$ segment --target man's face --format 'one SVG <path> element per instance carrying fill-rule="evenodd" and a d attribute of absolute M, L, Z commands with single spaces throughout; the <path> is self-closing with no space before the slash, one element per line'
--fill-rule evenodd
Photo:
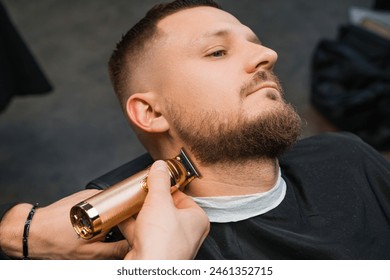
<path fill-rule="evenodd" d="M 263 46 L 253 32 L 231 15 L 218 9 L 207 7 L 198 7 L 181 11 L 171 15 L 159 22 L 158 26 L 161 33 L 161 39 L 154 51 L 153 62 L 153 74 L 157 75 L 156 84 L 158 91 L 162 98 L 163 107 L 162 111 L 175 133 L 189 146 L 200 161 L 211 163 L 217 160 L 216 156 L 211 159 L 205 159 L 194 145 L 203 146 L 205 151 L 212 149 L 206 145 L 212 142 L 214 138 L 219 138 L 215 144 L 221 147 L 221 141 L 229 143 L 235 140 L 228 137 L 240 137 L 246 139 L 245 133 L 253 134 L 252 130 L 256 128 L 259 122 L 267 122 L 272 126 L 276 126 L 285 131 L 273 119 L 281 113 L 285 120 L 291 119 L 291 115 L 296 113 L 284 102 L 280 85 L 272 70 L 278 56 L 274 51 Z M 263 126 L 258 133 L 268 130 L 271 135 L 267 138 L 272 138 L 275 132 Z M 249 150 L 247 146 L 235 142 L 234 147 Z M 257 139 L 247 139 L 252 143 Z M 231 156 L 238 153 L 232 151 Z M 247 132 L 242 131 L 243 127 Z M 293 134 L 294 139 L 297 133 Z"/>
<path fill-rule="evenodd" d="M 159 74 L 162 87 L 162 94 L 170 101 L 179 101 L 181 105 L 194 111 L 201 110 L 213 110 L 231 115 L 244 113 L 250 115 L 259 113 L 259 109 L 263 111 L 269 110 L 277 105 L 281 100 L 281 91 L 275 77 L 270 73 L 278 55 L 272 50 L 262 46 L 255 34 L 247 27 L 243 25 L 233 16 L 223 11 L 208 7 L 199 7 L 181 11 L 162 20 L 158 25 L 163 34 L 162 44 L 158 46 L 156 61 L 161 66 Z M 255 73 L 262 70 L 266 71 L 268 81 L 255 84 L 246 91 L 242 91 L 242 87 L 250 83 Z"/>

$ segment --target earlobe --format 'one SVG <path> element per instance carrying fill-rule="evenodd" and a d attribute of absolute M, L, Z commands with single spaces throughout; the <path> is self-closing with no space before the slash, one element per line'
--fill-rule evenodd
<path fill-rule="evenodd" d="M 164 116 L 160 113 L 159 107 L 152 93 L 135 93 L 127 100 L 126 107 L 127 114 L 131 122 L 139 128 L 144 131 L 152 133 L 161 133 L 166 131 L 169 129 L 169 125 L 167 121 Z"/>

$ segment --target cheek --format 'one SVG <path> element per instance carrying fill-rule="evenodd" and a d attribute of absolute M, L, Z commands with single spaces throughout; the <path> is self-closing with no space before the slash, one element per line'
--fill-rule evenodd
<path fill-rule="evenodd" d="M 229 65 L 225 65 L 221 63 L 207 63 L 190 60 L 185 63 L 183 59 L 179 64 L 172 60 L 161 69 L 159 74 L 161 78 L 159 91 L 163 92 L 167 99 L 172 100 L 193 111 L 218 111 L 231 112 L 236 110 L 240 107 L 242 102 L 239 90 L 242 84 L 242 80 L 238 80 L 239 74 L 234 72 L 237 67 L 234 68 Z"/>
<path fill-rule="evenodd" d="M 187 71 L 181 75 L 183 78 L 180 87 L 185 89 L 183 94 L 188 100 L 194 104 L 202 105 L 206 109 L 211 109 L 218 110 L 218 108 L 222 109 L 228 107 L 238 106 L 240 101 L 239 84 L 232 78 L 228 76 L 225 72 L 218 69 L 209 68 L 204 70 L 203 67 L 197 71 L 191 70 L 193 71 Z"/>

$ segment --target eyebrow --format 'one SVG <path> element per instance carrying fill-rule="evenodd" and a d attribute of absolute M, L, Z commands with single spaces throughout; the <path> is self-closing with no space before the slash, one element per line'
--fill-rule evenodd
<path fill-rule="evenodd" d="M 205 33 L 201 35 L 195 39 L 191 42 L 192 45 L 207 39 L 215 37 L 227 37 L 231 35 L 233 33 L 231 29 L 216 29 L 218 30 L 213 30 Z M 251 32 L 247 37 L 248 41 L 249 41 L 256 44 L 261 44 L 261 42 L 255 33 Z"/>

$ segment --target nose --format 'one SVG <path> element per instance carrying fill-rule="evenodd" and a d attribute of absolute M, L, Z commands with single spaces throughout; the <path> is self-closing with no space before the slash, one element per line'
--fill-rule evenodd
<path fill-rule="evenodd" d="M 277 53 L 273 50 L 262 45 L 252 43 L 251 50 L 247 52 L 249 55 L 248 62 L 246 66 L 246 71 L 249 73 L 255 72 L 259 70 L 261 68 L 265 70 L 272 70 L 276 62 L 278 57 Z"/>

